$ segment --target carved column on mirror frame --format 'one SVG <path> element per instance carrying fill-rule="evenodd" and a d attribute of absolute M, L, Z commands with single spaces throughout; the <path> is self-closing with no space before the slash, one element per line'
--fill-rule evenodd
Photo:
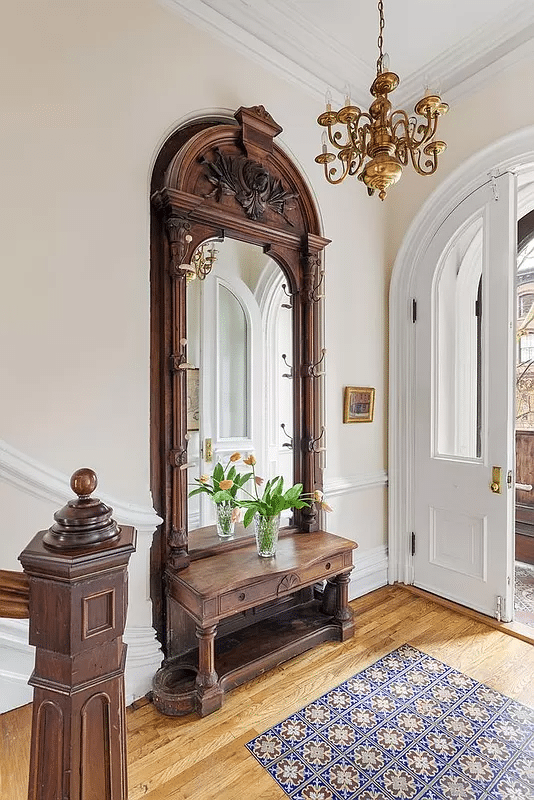
<path fill-rule="evenodd" d="M 191 224 L 187 217 L 172 214 L 167 217 L 166 224 L 170 250 L 169 273 L 172 279 L 171 295 L 172 319 L 180 321 L 180 325 L 174 326 L 171 332 L 172 344 L 172 351 L 170 355 L 170 366 L 172 387 L 171 432 L 172 440 L 170 456 L 171 480 L 171 494 L 167 530 L 168 565 L 179 571 L 189 565 L 187 546 L 187 504 L 184 499 L 187 495 L 187 429 L 186 404 L 182 401 L 186 394 L 187 371 L 182 366 L 187 363 L 187 325 L 186 292 L 188 271 L 182 267 L 191 261 L 192 247 Z"/>
<path fill-rule="evenodd" d="M 321 258 L 320 252 L 308 252 L 302 255 L 303 268 L 303 284 L 300 292 L 303 330 L 302 373 L 301 377 L 303 389 L 304 412 L 303 416 L 304 424 L 301 443 L 304 455 L 304 490 L 309 492 L 322 487 L 322 480 L 318 481 L 316 471 L 317 467 L 314 446 L 317 436 L 315 429 L 318 407 L 318 396 L 311 366 L 318 361 L 318 355 L 315 344 L 315 328 L 317 324 L 317 277 L 319 273 Z M 313 503 L 309 508 L 301 509 L 302 528 L 307 531 L 318 530 L 318 516 L 316 508 Z"/>
<path fill-rule="evenodd" d="M 78 496 L 54 515 L 55 522 L 50 529 L 38 533 L 19 557 L 29 581 L 30 643 L 36 647 L 35 668 L 29 681 L 34 690 L 28 800 L 81 800 L 96 796 L 101 800 L 127 800 L 124 674 L 126 647 L 122 641 L 127 611 L 127 565 L 135 547 L 136 531 L 131 527 L 119 527 L 111 517 L 112 509 L 91 495 L 97 484 L 96 474 L 91 469 L 80 469 L 72 476 L 71 487 Z"/>

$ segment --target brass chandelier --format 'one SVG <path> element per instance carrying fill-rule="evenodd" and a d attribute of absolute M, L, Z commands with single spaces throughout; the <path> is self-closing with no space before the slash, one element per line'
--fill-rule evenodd
<path fill-rule="evenodd" d="M 431 175 L 436 171 L 438 164 L 438 155 L 446 149 L 446 143 L 435 139 L 439 117 L 447 112 L 449 107 L 437 94 L 427 94 L 415 104 L 415 116 L 410 117 L 403 109 L 393 111 L 387 95 L 399 86 L 400 79 L 397 74 L 389 71 L 388 58 L 383 52 L 383 37 L 384 21 L 383 0 L 378 0 L 379 22 L 377 73 L 369 91 L 375 97 L 367 113 L 351 104 L 350 98 L 346 98 L 346 105 L 337 112 L 333 111 L 328 97 L 325 111 L 317 119 L 318 124 L 324 127 L 322 138 L 322 151 L 314 160 L 323 165 L 327 181 L 332 184 L 341 183 L 347 175 L 355 175 L 366 184 L 369 196 L 377 189 L 381 201 L 385 199 L 388 188 L 398 182 L 402 173 L 402 169 L 410 160 L 416 172 L 422 175 Z M 336 166 L 329 166 L 336 158 L 336 154 L 328 151 L 328 141 L 337 151 L 337 158 L 341 162 L 340 175 Z M 342 132 L 333 128 L 337 125 L 345 126 L 345 140 Z"/>

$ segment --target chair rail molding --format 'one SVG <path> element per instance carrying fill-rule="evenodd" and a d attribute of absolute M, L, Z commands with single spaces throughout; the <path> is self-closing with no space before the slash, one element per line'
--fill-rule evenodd
<path fill-rule="evenodd" d="M 378 472 L 345 477 L 325 478 L 324 487 L 324 492 L 327 497 L 331 497 L 354 492 L 388 485 L 388 476 L 387 471 L 383 470 Z"/>
<path fill-rule="evenodd" d="M 390 287 L 389 434 L 389 583 L 413 584 L 413 571 L 410 534 L 413 529 L 413 481 L 414 457 L 413 446 L 415 425 L 414 412 L 415 389 L 414 385 L 415 329 L 411 316 L 411 302 L 416 275 L 425 252 L 433 236 L 455 207 L 479 187 L 491 180 L 491 176 L 509 171 L 520 174 L 534 168 L 534 126 L 529 126 L 500 139 L 469 158 L 440 183 L 420 209 L 404 238 L 394 265 Z"/>
<path fill-rule="evenodd" d="M 154 532 L 162 520 L 151 507 L 127 503 L 102 493 L 101 500 L 113 508 L 113 516 L 119 523 L 137 528 L 137 551 L 131 560 L 129 572 L 129 601 L 128 620 L 123 640 L 128 644 L 125 679 L 126 687 L 126 703 L 131 702 L 149 691 L 153 675 L 160 666 L 162 655 L 152 623 L 152 606 L 150 596 L 150 549 Z M 31 496 L 48 501 L 56 507 L 71 499 L 70 477 L 46 465 L 19 451 L 4 441 L 0 440 L 0 480 Z M 0 698 L 10 703 L 10 709 L 31 701 L 33 692 L 25 685 L 33 668 L 33 649 L 28 643 L 28 621 L 4 619 L 0 623 Z M 41 527 L 46 528 L 53 521 L 44 519 Z M 27 531 L 27 539 L 31 537 L 36 531 Z M 0 713 L 9 709 L 0 707 Z"/>

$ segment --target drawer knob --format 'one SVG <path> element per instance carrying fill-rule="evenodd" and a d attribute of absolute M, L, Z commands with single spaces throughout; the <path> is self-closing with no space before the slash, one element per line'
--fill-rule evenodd
<path fill-rule="evenodd" d="M 244 592 L 240 594 L 238 598 L 240 601 L 244 601 L 246 596 Z"/>
<path fill-rule="evenodd" d="M 329 562 L 328 561 L 325 565 L 325 569 L 328 570 L 330 570 L 331 566 L 331 563 Z"/>

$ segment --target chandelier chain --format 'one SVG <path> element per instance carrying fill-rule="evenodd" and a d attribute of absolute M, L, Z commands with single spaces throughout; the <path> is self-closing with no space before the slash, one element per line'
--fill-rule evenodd
<path fill-rule="evenodd" d="M 378 42 L 379 56 L 377 62 L 377 74 L 380 74 L 382 71 L 383 55 L 383 32 L 385 23 L 384 18 L 383 0 L 379 0 L 378 4 L 379 18 L 379 29 Z"/>

